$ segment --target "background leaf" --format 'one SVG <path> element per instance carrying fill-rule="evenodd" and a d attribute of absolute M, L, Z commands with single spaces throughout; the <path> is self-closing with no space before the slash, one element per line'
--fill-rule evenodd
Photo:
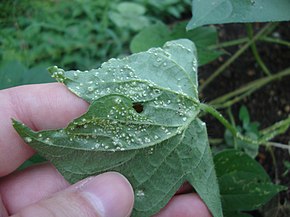
<path fill-rule="evenodd" d="M 290 20 L 290 1 L 288 0 L 226 0 L 192 0 L 192 19 L 188 24 L 187 29 L 192 29 L 202 25 L 213 24 L 231 23 L 238 22 L 262 22 L 285 21 Z"/>
<path fill-rule="evenodd" d="M 47 66 L 40 65 L 29 69 L 24 66 L 24 65 L 17 61 L 8 61 L 10 62 L 3 63 L 0 68 L 0 89 L 3 89 L 20 85 L 28 84 L 45 83 L 51 82 L 54 81 L 49 75 L 47 72 Z"/>
<path fill-rule="evenodd" d="M 173 40 L 181 38 L 186 38 L 193 41 L 197 47 L 198 63 L 199 66 L 203 65 L 212 61 L 219 57 L 223 52 L 213 49 L 211 49 L 210 46 L 216 45 L 218 38 L 217 32 L 215 27 L 201 27 L 191 31 L 187 32 L 185 28 L 187 22 L 181 22 L 175 25 L 170 29 L 164 23 L 159 22 L 159 23 L 149 26 L 145 28 L 139 33 L 134 37 L 130 44 L 130 48 L 131 52 L 135 53 L 148 50 L 149 48 L 156 47 L 160 47 L 167 41 Z"/>
<path fill-rule="evenodd" d="M 141 29 L 150 24 L 149 19 L 143 15 L 146 13 L 146 8 L 142 5 L 136 3 L 130 2 L 120 2 L 117 7 L 117 11 L 111 11 L 109 15 L 112 21 L 119 27 L 125 28 L 129 28 L 136 31 Z"/>
<path fill-rule="evenodd" d="M 197 96 L 197 68 L 194 45 L 191 41 L 183 39 L 166 43 L 162 48 L 156 48 L 121 59 L 112 59 L 103 64 L 101 68 L 85 72 L 75 71 L 66 72 L 56 67 L 51 68 L 50 71 L 57 80 L 66 84 L 71 91 L 91 103 L 87 113 L 73 121 L 64 129 L 35 132 L 19 122 L 14 121 L 14 127 L 26 142 L 54 164 L 67 180 L 75 182 L 89 176 L 109 171 L 117 171 L 125 175 L 131 183 L 135 191 L 135 204 L 132 216 L 147 217 L 157 212 L 165 206 L 184 181 L 189 181 L 207 205 L 214 217 L 222 217 L 219 189 L 207 137 L 205 124 L 196 117 L 199 112 L 199 104 Z M 136 103 L 143 108 L 139 111 L 135 108 Z"/>
<path fill-rule="evenodd" d="M 250 211 L 259 208 L 263 204 L 270 200 L 274 195 L 283 190 L 287 189 L 286 187 L 278 185 L 273 184 L 270 179 L 270 178 L 261 165 L 246 154 L 245 153 L 233 150 L 228 150 L 217 154 L 214 158 L 215 165 L 221 193 L 223 209 L 228 213 L 233 213 L 241 211 Z"/>

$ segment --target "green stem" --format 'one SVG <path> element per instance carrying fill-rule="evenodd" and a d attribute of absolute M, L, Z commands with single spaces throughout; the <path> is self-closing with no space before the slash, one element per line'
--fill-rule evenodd
<path fill-rule="evenodd" d="M 268 146 L 267 149 L 269 152 L 271 156 L 273 163 L 275 175 L 275 183 L 278 184 L 278 176 L 277 163 L 275 155 L 273 150 L 271 146 Z"/>
<path fill-rule="evenodd" d="M 242 38 L 234 40 L 223 42 L 219 43 L 215 45 L 209 46 L 209 49 L 214 49 L 223 48 L 239 45 L 249 41 L 248 37 L 243 37 L 245 38 Z"/>
<path fill-rule="evenodd" d="M 254 41 L 251 45 L 251 49 L 254 56 L 254 57 L 259 65 L 266 75 L 271 75 L 271 72 L 270 71 L 265 64 L 262 59 L 258 52 L 257 47 L 255 42 Z M 247 23 L 249 24 L 246 24 L 248 35 L 249 38 L 252 39 L 253 39 L 254 35 L 254 32 L 253 27 L 251 23 Z"/>
<path fill-rule="evenodd" d="M 231 107 L 228 107 L 227 111 L 230 121 L 231 125 L 236 129 L 236 125 L 233 114 L 232 115 Z M 238 145 L 236 137 L 233 137 L 234 147 L 236 149 L 238 149 Z"/>
<path fill-rule="evenodd" d="M 245 86 L 244 86 L 224 95 L 213 100 L 209 102 L 209 104 L 214 105 L 216 109 L 217 108 L 225 108 L 239 101 L 265 85 L 277 79 L 279 79 L 285 76 L 289 76 L 290 74 L 290 68 L 288 68 L 284 70 L 273 75 L 258 79 L 249 83 Z"/>
<path fill-rule="evenodd" d="M 205 112 L 209 113 L 213 116 L 222 124 L 231 132 L 233 136 L 245 142 L 247 142 L 251 144 L 258 145 L 260 144 L 260 142 L 244 136 L 239 133 L 234 126 L 231 125 L 217 110 L 211 106 L 210 106 L 206 104 L 200 103 L 200 106 L 201 110 L 205 111 Z"/>
<path fill-rule="evenodd" d="M 250 40 L 244 45 L 230 58 L 223 64 L 213 73 L 209 77 L 203 84 L 202 83 L 199 89 L 201 91 L 208 85 L 218 76 L 230 65 L 243 53 L 248 49 L 248 47 L 262 36 L 263 36 L 268 29 L 269 28 L 270 28 L 272 24 L 270 23 L 269 23 L 261 30 Z"/>
<path fill-rule="evenodd" d="M 266 146 L 269 146 L 277 148 L 284 149 L 290 151 L 290 146 L 288 145 L 275 142 L 268 142 L 267 141 Z"/>
<path fill-rule="evenodd" d="M 265 42 L 274 43 L 285 46 L 290 47 L 290 42 L 277 38 L 267 37 L 262 37 L 260 40 Z"/>
<path fill-rule="evenodd" d="M 251 144 L 255 145 L 266 144 L 264 143 L 269 144 L 269 142 L 268 141 L 277 135 L 283 133 L 289 128 L 290 124 L 290 116 L 286 119 L 279 122 L 273 125 L 272 126 L 261 131 L 262 136 L 263 137 L 258 140 L 254 140 L 248 137 L 244 136 L 237 131 L 235 126 L 234 126 L 219 113 L 216 109 L 209 105 L 202 103 L 200 103 L 200 109 L 205 112 L 209 113 L 214 117 L 229 130 L 232 134 L 234 138 L 238 139 Z M 263 135 L 263 134 L 267 134 L 268 135 L 264 136 Z M 269 132 L 269 131 L 275 131 L 270 133 Z"/>
<path fill-rule="evenodd" d="M 287 119 L 278 122 L 267 128 L 260 131 L 262 137 L 261 138 L 262 141 L 268 141 L 276 136 L 285 132 L 290 126 L 290 114 Z"/>
<path fill-rule="evenodd" d="M 264 37 L 271 33 L 278 27 L 279 23 L 280 22 L 272 22 L 270 26 L 269 27 L 262 36 L 263 37 Z"/>
<path fill-rule="evenodd" d="M 212 145 L 217 145 L 221 144 L 224 140 L 225 139 L 219 138 L 209 138 L 209 143 Z"/>

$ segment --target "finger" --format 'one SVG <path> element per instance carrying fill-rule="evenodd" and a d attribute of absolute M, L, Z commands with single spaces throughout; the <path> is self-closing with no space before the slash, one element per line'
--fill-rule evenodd
<path fill-rule="evenodd" d="M 0 216 L 3 217 L 8 217 L 8 213 L 4 206 L 3 202 L 2 201 L 1 194 L 0 197 Z"/>
<path fill-rule="evenodd" d="M 189 183 L 190 182 L 186 182 L 182 184 L 182 185 L 178 190 L 175 195 L 183 194 L 193 192 L 194 189 L 193 188 Z"/>
<path fill-rule="evenodd" d="M 45 163 L 47 164 L 35 165 L 22 171 L 16 172 L 0 179 L 0 194 L 7 210 L 10 213 L 15 213 L 27 206 L 37 202 L 40 200 L 50 197 L 51 195 L 68 187 L 69 185 L 68 183 L 51 164 Z"/>
<path fill-rule="evenodd" d="M 110 172 L 91 178 L 85 180 L 75 185 L 74 185 L 50 198 L 29 206 L 23 209 L 12 217 L 52 217 L 50 216 L 59 217 L 69 216 L 72 217 L 128 217 L 132 211 L 134 198 L 133 197 L 133 191 L 128 181 L 118 173 Z"/>
<path fill-rule="evenodd" d="M 209 211 L 206 206 L 197 194 L 193 193 L 189 193 L 189 194 L 178 195 L 174 196 L 171 200 L 158 214 L 154 215 L 154 217 L 211 217 L 211 215 Z"/>
<path fill-rule="evenodd" d="M 33 154 L 33 150 L 26 145 L 13 128 L 12 125 L 11 118 L 14 118 L 24 123 L 35 130 L 52 129 L 65 127 L 71 120 L 79 116 L 87 110 L 88 104 L 84 101 L 69 91 L 64 85 L 57 83 L 51 83 L 53 84 L 27 85 L 0 91 L 0 118 L 1 122 L 0 135 L 0 177 L 8 174 L 14 170 Z"/>

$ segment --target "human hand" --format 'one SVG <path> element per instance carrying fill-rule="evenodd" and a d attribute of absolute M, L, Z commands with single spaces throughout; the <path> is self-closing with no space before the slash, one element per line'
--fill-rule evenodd
<path fill-rule="evenodd" d="M 93 177 L 88 178 L 70 186 L 51 164 L 47 163 L 33 166 L 23 171 L 15 171 L 23 162 L 33 155 L 34 151 L 28 146 L 23 141 L 12 127 L 11 117 L 19 120 L 35 130 L 39 130 L 61 128 L 65 127 L 71 120 L 86 112 L 88 104 L 70 92 L 61 84 L 55 84 L 30 85 L 13 88 L 0 91 L 0 118 L 1 122 L 0 133 L 0 217 L 14 216 L 29 217 L 34 217 L 38 216 L 47 217 L 51 216 L 60 217 L 75 217 L 79 216 L 88 217 L 129 217 L 133 206 L 134 197 L 132 188 L 126 178 L 119 174 L 114 172 L 109 172 Z M 188 191 L 188 186 L 182 188 L 171 200 L 168 205 L 153 217 L 211 217 L 210 213 L 199 197 L 193 193 L 184 194 Z"/>

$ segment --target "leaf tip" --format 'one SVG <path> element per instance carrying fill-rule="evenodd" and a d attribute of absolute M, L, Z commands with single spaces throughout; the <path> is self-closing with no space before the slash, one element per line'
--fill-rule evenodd
<path fill-rule="evenodd" d="M 17 120 L 13 118 L 11 119 L 12 121 L 12 125 L 13 127 L 17 132 L 20 136 L 24 138 L 24 136 L 28 135 L 30 130 L 32 133 L 32 130 L 25 125 L 26 124 L 20 122 Z"/>
<path fill-rule="evenodd" d="M 47 69 L 48 71 L 51 75 L 51 77 L 55 78 L 57 81 L 63 83 L 66 78 L 64 75 L 64 70 L 60 68 L 59 68 L 56 66 L 52 66 Z"/>

